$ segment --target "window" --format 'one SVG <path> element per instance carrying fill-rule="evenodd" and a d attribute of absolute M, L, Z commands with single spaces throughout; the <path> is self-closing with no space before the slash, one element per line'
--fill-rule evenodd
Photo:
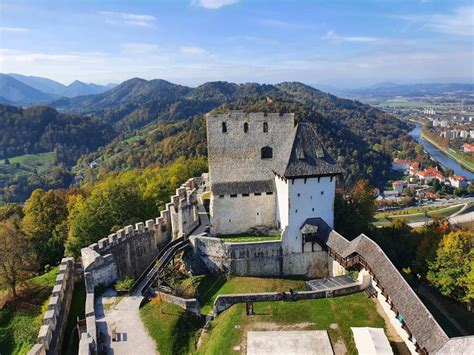
<path fill-rule="evenodd" d="M 266 195 L 273 195 L 273 192 L 266 192 Z"/>
<path fill-rule="evenodd" d="M 314 212 L 314 208 L 312 208 L 313 213 Z"/>
<path fill-rule="evenodd" d="M 266 133 L 268 132 L 268 124 L 269 123 L 265 122 L 263 124 L 263 132 Z"/>
<path fill-rule="evenodd" d="M 261 159 L 271 159 L 273 156 L 273 149 L 271 147 L 267 146 L 261 148 Z"/>
<path fill-rule="evenodd" d="M 224 198 L 224 195 L 218 195 L 218 198 Z"/>
<path fill-rule="evenodd" d="M 296 214 L 298 211 L 298 209 L 296 209 L 295 212 Z"/>
<path fill-rule="evenodd" d="M 247 197 L 250 195 L 247 193 L 242 194 L 243 197 Z"/>
<path fill-rule="evenodd" d="M 247 122 L 245 122 L 244 125 L 244 132 L 247 133 L 248 133 L 249 126 Z"/>
<path fill-rule="evenodd" d="M 324 191 L 321 191 L 321 195 L 325 194 L 324 193 Z"/>
<path fill-rule="evenodd" d="M 232 198 L 236 198 L 237 196 L 237 194 L 231 194 L 230 197 Z"/>
<path fill-rule="evenodd" d="M 222 133 L 227 133 L 227 129 L 226 122 L 222 122 Z"/>
<path fill-rule="evenodd" d="M 256 196 L 260 196 L 262 194 L 258 192 L 257 192 L 253 194 Z"/>

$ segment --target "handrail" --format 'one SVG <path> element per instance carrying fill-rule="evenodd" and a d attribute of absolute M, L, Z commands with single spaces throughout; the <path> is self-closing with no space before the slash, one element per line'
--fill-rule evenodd
<path fill-rule="evenodd" d="M 180 242 L 184 240 L 184 237 L 180 237 L 166 244 L 158 254 L 148 266 L 143 273 L 139 276 L 130 289 L 129 292 L 132 293 L 136 288 L 143 280 L 149 273 L 154 267 L 161 257 L 165 254 L 167 250 Z"/>

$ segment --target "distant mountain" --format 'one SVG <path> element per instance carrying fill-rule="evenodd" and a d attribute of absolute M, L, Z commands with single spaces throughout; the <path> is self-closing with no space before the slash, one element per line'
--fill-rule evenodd
<path fill-rule="evenodd" d="M 385 83 L 380 83 L 367 88 L 347 90 L 340 92 L 343 95 L 351 97 L 361 97 L 388 98 L 397 96 L 412 97 L 443 96 L 455 94 L 458 95 L 472 95 L 474 92 L 474 84 L 461 84 L 457 83 L 439 84 L 435 83 L 419 84 L 407 84 Z"/>
<path fill-rule="evenodd" d="M 100 85 L 90 83 L 88 84 L 77 80 L 67 86 L 58 82 L 47 78 L 34 76 L 27 76 L 14 73 L 8 74 L 8 76 L 12 77 L 25 84 L 45 93 L 58 96 L 69 97 L 69 98 L 77 96 L 85 95 L 98 94 L 106 91 L 116 86 L 116 84 Z"/>
<path fill-rule="evenodd" d="M 18 105 L 25 105 L 46 102 L 50 101 L 57 97 L 52 94 L 48 94 L 34 88 L 25 84 L 10 76 L 4 74 L 0 74 L 0 96 L 9 101 L 9 103 L 14 103 Z"/>

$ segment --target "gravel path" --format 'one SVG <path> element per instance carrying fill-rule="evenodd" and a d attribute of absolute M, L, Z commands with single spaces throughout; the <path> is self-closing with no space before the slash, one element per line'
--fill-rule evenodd
<path fill-rule="evenodd" d="M 139 307 L 143 297 L 124 297 L 119 300 L 112 294 L 104 295 L 97 299 L 95 307 L 97 316 L 97 326 L 99 331 L 105 334 L 104 340 L 107 350 L 107 354 L 123 355 L 138 354 L 149 355 L 157 354 L 155 342 L 148 334 L 141 320 L 139 312 Z M 116 329 L 118 341 L 111 341 L 112 329 Z"/>

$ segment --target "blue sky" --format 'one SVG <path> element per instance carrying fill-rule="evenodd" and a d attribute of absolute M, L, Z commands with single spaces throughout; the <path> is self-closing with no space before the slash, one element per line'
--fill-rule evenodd
<path fill-rule="evenodd" d="M 134 77 L 149 79 L 160 78 L 187 85 L 196 85 L 213 80 L 274 83 L 284 81 L 300 81 L 311 84 L 357 87 L 384 81 L 409 82 L 472 82 L 474 75 L 474 5 L 472 1 L 402 0 L 264 1 L 256 0 L 161 0 L 146 1 L 0 0 L 0 72 L 11 72 L 48 77 L 66 83 L 76 80 L 99 83 L 118 82 Z"/>

